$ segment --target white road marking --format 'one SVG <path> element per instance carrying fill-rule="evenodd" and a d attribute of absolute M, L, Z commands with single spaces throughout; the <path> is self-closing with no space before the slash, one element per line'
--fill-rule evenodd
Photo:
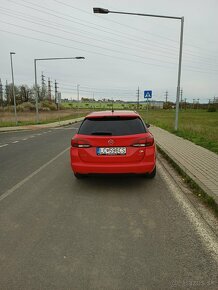
<path fill-rule="evenodd" d="M 41 133 L 37 133 L 39 134 L 35 134 L 39 136 L 43 134 Z"/>
<path fill-rule="evenodd" d="M 5 192 L 0 196 L 0 202 L 13 193 L 28 181 L 37 174 L 50 164 L 57 159 L 67 151 L 68 151 L 70 147 L 69 147 L 63 151 L 46 163 L 32 173 L 21 181 L 11 188 Z M 9 144 L 5 144 L 5 146 L 7 145 Z"/>
<path fill-rule="evenodd" d="M 23 138 L 25 139 L 21 139 L 24 141 L 28 140 L 28 138 Z"/>
<path fill-rule="evenodd" d="M 9 145 L 7 144 L 2 144 L 4 145 L 0 145 L 0 147 L 4 147 Z"/>
<path fill-rule="evenodd" d="M 20 142 L 18 141 L 13 141 L 12 143 L 14 144 Z"/>
<path fill-rule="evenodd" d="M 202 243 L 216 262 L 218 263 L 218 243 L 216 234 L 212 231 L 210 227 L 202 218 L 200 214 L 196 209 L 190 202 L 188 199 L 172 178 L 166 171 L 159 161 L 158 164 L 159 172 L 166 185 L 170 188 L 169 192 L 172 196 L 178 203 L 188 219 L 191 224 L 200 238 Z"/>

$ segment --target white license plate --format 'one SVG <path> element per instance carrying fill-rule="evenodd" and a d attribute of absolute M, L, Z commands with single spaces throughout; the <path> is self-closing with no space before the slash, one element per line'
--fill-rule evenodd
<path fill-rule="evenodd" d="M 113 147 L 105 148 L 107 147 L 99 148 L 100 147 L 96 148 L 96 151 L 97 155 L 126 155 L 126 147 Z"/>

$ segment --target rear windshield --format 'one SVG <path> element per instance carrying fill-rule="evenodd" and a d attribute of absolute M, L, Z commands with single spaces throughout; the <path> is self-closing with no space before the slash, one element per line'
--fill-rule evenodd
<path fill-rule="evenodd" d="M 118 116 L 119 117 L 112 117 L 92 118 L 88 119 L 90 118 L 85 119 L 80 128 L 78 132 L 80 134 L 88 135 L 105 136 L 119 136 L 126 135 L 139 134 L 147 132 L 145 127 L 141 119 L 137 117 L 133 118 L 127 118 L 129 117 L 123 118 L 122 116 L 122 118 Z"/>

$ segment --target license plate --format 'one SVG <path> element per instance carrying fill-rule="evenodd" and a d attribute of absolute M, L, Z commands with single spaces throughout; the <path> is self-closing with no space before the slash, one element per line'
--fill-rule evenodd
<path fill-rule="evenodd" d="M 97 155 L 126 155 L 126 147 L 113 147 L 105 148 L 107 147 L 99 148 L 100 147 L 96 148 L 96 151 Z"/>

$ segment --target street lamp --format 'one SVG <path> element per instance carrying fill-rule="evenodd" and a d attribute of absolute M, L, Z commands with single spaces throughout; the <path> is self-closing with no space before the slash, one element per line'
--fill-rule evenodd
<path fill-rule="evenodd" d="M 62 57 L 46 58 L 42 58 L 34 59 L 34 66 L 35 82 L 35 90 L 36 94 L 35 92 L 36 104 L 36 119 L 37 123 L 39 122 L 39 118 L 38 105 L 38 93 L 37 76 L 37 69 L 36 67 L 37 61 L 54 60 L 72 59 L 85 59 L 85 57 L 79 56 L 77 57 Z"/>
<path fill-rule="evenodd" d="M 14 77 L 13 68 L 12 55 L 15 55 L 15 52 L 10 52 L 11 69 L 12 79 L 12 87 L 13 93 L 14 107 L 15 121 L 16 125 L 18 124 L 17 119 L 16 103 L 15 91 L 14 82 Z"/>
<path fill-rule="evenodd" d="M 79 115 L 79 89 L 80 85 L 78 83 L 77 85 L 77 118 Z"/>
<path fill-rule="evenodd" d="M 184 17 L 162 16 L 164 15 L 143 14 L 141 13 L 131 13 L 125 12 L 111 11 L 107 9 L 103 8 L 96 7 L 92 9 L 94 13 L 106 14 L 110 13 L 123 14 L 140 16 L 144 16 L 155 17 L 164 18 L 181 20 L 181 24 L 180 41 L 179 59 L 178 70 L 178 80 L 177 85 L 176 104 L 175 128 L 175 131 L 179 130 L 178 129 L 178 119 L 179 109 L 180 89 L 181 71 L 182 55 L 183 37 L 184 21 Z"/>

